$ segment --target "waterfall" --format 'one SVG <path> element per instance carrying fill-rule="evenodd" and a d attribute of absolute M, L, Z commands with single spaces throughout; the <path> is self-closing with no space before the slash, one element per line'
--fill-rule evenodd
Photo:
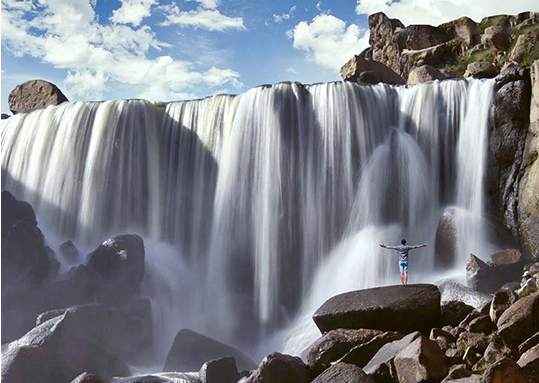
<path fill-rule="evenodd" d="M 254 88 L 238 96 L 220 95 L 193 101 L 154 103 L 142 100 L 68 103 L 14 116 L 2 122 L 1 143 L 2 186 L 33 205 L 47 238 L 70 239 L 90 248 L 111 235 L 134 231 L 148 240 L 145 292 L 152 297 L 160 326 L 167 332 L 160 337 L 161 349 L 167 350 L 180 324 L 233 343 L 247 344 L 257 337 L 277 332 L 287 324 L 296 326 L 330 295 L 356 288 L 393 283 L 398 272 L 394 253 L 379 248 L 378 243 L 394 244 L 404 236 L 411 242 L 429 243 L 429 247 L 411 255 L 411 268 L 426 276 L 432 271 L 436 225 L 446 206 L 456 206 L 464 218 L 458 220 L 460 234 L 459 263 L 472 251 L 481 253 L 488 242 L 483 229 L 483 209 L 485 157 L 493 80 L 450 80 L 411 87 L 397 87 L 381 84 L 372 86 L 344 82 L 308 85 L 285 83 Z M 289 352 L 300 353 L 308 341 L 292 337 L 287 343 Z"/>

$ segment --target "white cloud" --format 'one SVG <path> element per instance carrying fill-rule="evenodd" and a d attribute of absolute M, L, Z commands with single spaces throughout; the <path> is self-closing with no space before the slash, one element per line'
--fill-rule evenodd
<path fill-rule="evenodd" d="M 414 24 L 427 24 L 436 25 L 456 19 L 463 16 L 467 16 L 479 23 L 483 17 L 500 14 L 516 14 L 525 11 L 539 11 L 539 2 L 536 0 L 501 0 L 481 1 L 459 0 L 402 0 L 398 1 L 392 0 L 357 0 L 356 13 L 361 14 L 372 14 L 380 11 L 386 13 L 389 17 L 400 19 L 405 25 Z"/>
<path fill-rule="evenodd" d="M 224 31 L 228 29 L 246 29 L 243 23 L 243 18 L 239 17 L 231 17 L 224 15 L 217 10 L 200 8 L 189 11 L 180 11 L 177 5 L 173 4 L 161 7 L 160 9 L 165 12 L 166 20 L 159 25 L 165 26 L 172 25 L 178 25 L 182 27 L 191 27 L 203 29 L 211 31 Z"/>
<path fill-rule="evenodd" d="M 346 22 L 334 16 L 325 13 L 315 16 L 311 23 L 303 21 L 296 25 L 293 30 L 287 31 L 287 36 L 292 39 L 294 48 L 307 52 L 307 58 L 324 67 L 337 70 L 355 54 L 358 54 L 368 46 L 368 32 L 353 24 L 346 26 Z"/>
<path fill-rule="evenodd" d="M 55 67 L 69 70 L 64 83 L 68 97 L 74 96 L 100 98 L 107 88 L 107 83 L 111 81 L 131 86 L 140 91 L 140 95 L 132 94 L 131 97 L 146 97 L 153 100 L 163 100 L 178 99 L 193 95 L 192 89 L 199 86 L 212 87 L 231 85 L 238 88 L 243 85 L 239 80 L 239 74 L 232 70 L 213 67 L 207 70 L 197 70 L 194 63 L 175 59 L 168 55 L 158 55 L 162 49 L 171 46 L 158 40 L 149 25 L 138 28 L 120 24 L 110 24 L 104 25 L 99 23 L 89 0 L 51 0 L 37 4 L 34 9 L 7 6 L 8 2 L 3 1 L 3 8 L 1 13 L 3 48 L 17 56 L 29 55 Z"/>
<path fill-rule="evenodd" d="M 151 7 L 156 4 L 159 0 L 120 0 L 122 4 L 120 8 L 114 10 L 110 19 L 112 22 L 120 24 L 126 24 L 130 23 L 134 26 L 139 26 L 143 18 L 149 17 L 151 14 Z"/>
<path fill-rule="evenodd" d="M 220 0 L 185 0 L 188 1 L 195 1 L 199 3 L 200 3 L 201 6 L 208 9 L 213 9 L 217 8 L 220 3 Z"/>
<path fill-rule="evenodd" d="M 297 74 L 297 71 L 292 67 L 288 67 L 286 70 L 287 73 L 296 74 Z"/>
<path fill-rule="evenodd" d="M 290 18 L 294 18 L 294 13 L 297 7 L 296 6 L 292 6 L 289 11 L 288 13 L 284 13 L 280 15 L 276 14 L 273 14 L 273 18 L 276 23 L 283 22 L 281 21 L 292 19 Z"/>

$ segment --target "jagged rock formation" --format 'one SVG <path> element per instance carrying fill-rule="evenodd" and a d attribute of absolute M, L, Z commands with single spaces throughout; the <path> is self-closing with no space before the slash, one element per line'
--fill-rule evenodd
<path fill-rule="evenodd" d="M 429 81 L 446 77 L 461 77 L 465 76 L 492 77 L 507 68 L 519 64 L 530 66 L 535 59 L 539 58 L 539 12 L 525 12 L 514 16 L 504 15 L 486 17 L 479 24 L 466 16 L 436 27 L 428 25 L 410 25 L 405 27 L 399 20 L 389 18 L 382 12 L 369 15 L 370 47 L 344 65 L 340 72 L 343 80 L 361 81 L 363 72 L 368 72 L 373 65 L 383 64 L 386 68 L 411 84 L 417 83 L 417 73 L 413 78 L 409 77 L 415 68 L 428 66 L 431 74 L 437 68 L 439 74 L 422 77 L 423 81 Z M 475 62 L 481 62 L 482 65 L 468 66 Z M 379 77 L 377 82 L 386 82 L 383 78 Z M 352 66 L 356 69 L 352 72 L 348 69 Z"/>

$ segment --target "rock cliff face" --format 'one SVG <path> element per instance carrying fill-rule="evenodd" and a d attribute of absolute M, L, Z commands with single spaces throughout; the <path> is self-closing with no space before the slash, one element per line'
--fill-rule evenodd
<path fill-rule="evenodd" d="M 360 55 L 352 58 L 340 71 L 344 80 L 361 81 L 361 73 L 369 70 L 367 65 L 362 62 L 361 58 L 385 65 L 388 69 L 410 83 L 417 83 L 417 73 L 409 80 L 410 73 L 416 68 L 427 66 L 431 75 L 424 77 L 424 81 L 452 77 L 472 76 L 477 77 L 492 77 L 507 68 L 519 64 L 530 66 L 539 56 L 539 12 L 525 12 L 514 16 L 504 15 L 486 17 L 479 24 L 466 16 L 435 27 L 428 25 L 416 25 L 404 26 L 398 19 L 391 19 L 383 13 L 369 15 L 370 47 Z M 355 73 L 343 69 L 354 65 L 350 63 L 358 61 Z M 436 68 L 440 72 L 432 75 L 432 68 Z M 386 82 L 381 77 L 378 82 Z"/>

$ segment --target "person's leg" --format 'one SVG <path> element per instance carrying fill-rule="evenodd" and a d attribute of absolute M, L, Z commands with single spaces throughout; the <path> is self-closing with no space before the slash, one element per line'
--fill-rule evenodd
<path fill-rule="evenodd" d="M 401 271 L 400 275 L 401 285 L 404 286 L 404 275 Z"/>
<path fill-rule="evenodd" d="M 404 286 L 408 285 L 407 284 L 408 278 L 408 274 L 406 271 L 404 274 Z"/>

